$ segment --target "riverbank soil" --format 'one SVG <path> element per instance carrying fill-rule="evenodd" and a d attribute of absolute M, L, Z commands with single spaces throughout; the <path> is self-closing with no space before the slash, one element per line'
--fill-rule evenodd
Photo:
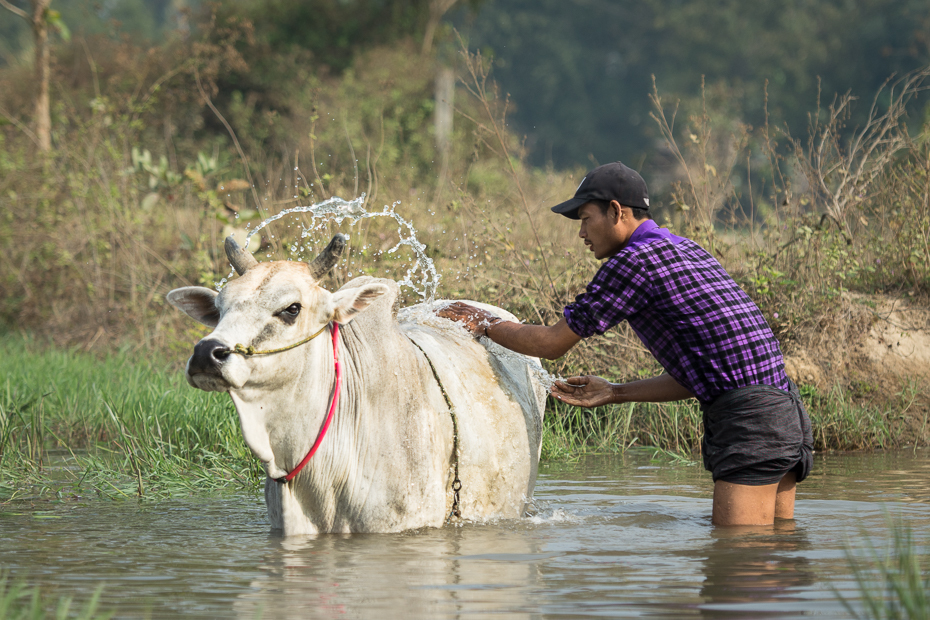
<path fill-rule="evenodd" d="M 824 393 L 839 387 L 861 403 L 884 408 L 901 409 L 908 425 L 916 437 L 925 434 L 930 406 L 930 306 L 927 299 L 846 293 L 839 300 L 834 312 L 821 318 L 812 328 L 783 343 L 787 373 L 801 386 L 810 386 Z"/>

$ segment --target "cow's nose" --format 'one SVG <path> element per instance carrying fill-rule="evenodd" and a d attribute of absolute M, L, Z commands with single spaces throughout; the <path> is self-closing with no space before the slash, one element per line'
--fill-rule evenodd
<path fill-rule="evenodd" d="M 190 374 L 215 371 L 229 356 L 229 350 L 227 346 L 216 340 L 206 339 L 200 341 L 195 345 L 194 352 L 189 364 L 189 370 Z"/>

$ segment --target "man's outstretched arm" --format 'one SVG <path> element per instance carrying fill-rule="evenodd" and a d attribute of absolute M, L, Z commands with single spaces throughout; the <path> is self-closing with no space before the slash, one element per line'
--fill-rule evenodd
<path fill-rule="evenodd" d="M 439 311 L 438 316 L 463 323 L 464 327 L 477 336 L 484 335 L 499 345 L 522 354 L 549 359 L 558 359 L 582 339 L 569 328 L 564 318 L 552 326 L 528 325 L 504 320 L 489 312 L 461 302 L 455 302 Z"/>
<path fill-rule="evenodd" d="M 667 402 L 694 398 L 693 394 L 668 374 L 663 374 L 656 377 L 623 384 L 614 384 L 596 376 L 571 377 L 565 381 L 556 382 L 551 390 L 552 395 L 557 399 L 572 405 L 584 407 L 595 407 L 608 404 L 630 402 Z"/>

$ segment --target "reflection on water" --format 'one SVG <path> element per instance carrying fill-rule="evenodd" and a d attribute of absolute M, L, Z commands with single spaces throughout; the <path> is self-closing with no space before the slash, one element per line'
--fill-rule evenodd
<path fill-rule="evenodd" d="M 818 457 L 812 478 L 799 486 L 796 519 L 765 528 L 715 528 L 710 525 L 711 487 L 709 476 L 698 468 L 654 462 L 642 453 L 585 459 L 578 463 L 542 465 L 537 493 L 538 514 L 525 519 L 386 535 L 328 535 L 315 538 L 282 538 L 269 533 L 261 499 L 250 497 L 145 503 L 86 500 L 0 506 L 0 568 L 31 585 L 40 585 L 51 604 L 62 595 L 85 601 L 100 582 L 105 584 L 101 608 L 117 610 L 119 617 L 332 618 L 336 617 L 447 618 L 478 614 L 523 618 L 579 616 L 646 616 L 652 618 L 754 618 L 847 617 L 831 588 L 855 599 L 857 595 L 843 548 L 864 548 L 863 531 L 879 549 L 886 542 L 888 514 L 911 526 L 916 543 L 927 546 L 930 535 L 930 454 L 923 452 Z"/>
<path fill-rule="evenodd" d="M 731 618 L 776 618 L 784 615 L 788 603 L 803 603 L 804 597 L 792 594 L 816 583 L 814 568 L 807 554 L 812 548 L 806 532 L 793 521 L 779 521 L 774 528 L 759 528 L 715 529 L 711 536 L 712 541 L 704 551 L 704 580 L 700 593 L 704 603 L 701 607 L 702 615 L 715 618 L 722 617 L 721 611 L 727 611 L 725 616 Z M 791 605 L 800 611 L 804 606 Z"/>
<path fill-rule="evenodd" d="M 510 596 L 509 592 L 518 593 L 535 580 L 534 562 L 547 557 L 539 552 L 534 542 L 500 527 L 479 526 L 474 528 L 452 528 L 446 531 L 427 530 L 403 535 L 344 535 L 297 539 L 279 539 L 264 555 L 259 564 L 262 574 L 250 583 L 250 591 L 233 604 L 239 617 L 255 617 L 264 607 L 276 618 L 307 618 L 309 613 L 325 617 L 349 613 L 353 616 L 374 617 L 394 609 L 398 617 L 427 618 L 501 609 L 501 605 L 519 607 L 523 595 Z M 275 606 L 268 608 L 269 600 L 276 600 Z"/>

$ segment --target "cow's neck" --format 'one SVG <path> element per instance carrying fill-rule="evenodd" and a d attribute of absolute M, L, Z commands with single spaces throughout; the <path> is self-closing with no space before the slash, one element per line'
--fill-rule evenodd
<path fill-rule="evenodd" d="M 364 505 L 372 493 L 379 494 L 384 490 L 371 488 L 372 481 L 391 479 L 394 468 L 410 469 L 403 458 L 384 458 L 383 446 L 390 450 L 402 449 L 405 443 L 404 433 L 410 430 L 399 426 L 399 416 L 411 408 L 400 402 L 412 395 L 410 380 L 415 380 L 417 363 L 410 344 L 397 328 L 391 316 L 363 315 L 340 329 L 339 354 L 342 370 L 341 395 L 331 426 L 313 458 L 283 492 L 295 494 L 310 520 L 331 531 L 334 514 L 352 514 L 346 507 Z M 293 380 L 270 391 L 265 388 L 240 390 L 232 394 L 249 448 L 266 464 L 268 476 L 274 478 L 287 474 L 301 461 L 316 438 L 327 412 L 335 378 L 332 345 L 330 338 L 319 338 L 309 343 L 302 355 L 276 360 L 275 364 L 299 365 Z"/>
<path fill-rule="evenodd" d="M 377 451 L 371 449 L 372 445 L 398 441 L 396 406 L 398 395 L 406 392 L 402 383 L 412 364 L 409 358 L 409 345 L 393 324 L 385 325 L 363 316 L 342 328 L 339 356 L 342 366 L 342 395 L 332 424 L 333 442 L 327 437 L 320 449 L 329 444 L 327 452 L 333 465 L 338 464 L 338 471 L 323 471 L 324 475 L 346 476 L 351 477 L 363 470 L 370 474 L 386 465 L 378 457 Z M 326 465 L 322 463 L 315 470 L 319 473 Z"/>
<path fill-rule="evenodd" d="M 410 436 L 424 436 L 432 425 L 422 418 L 429 415 L 419 403 L 422 390 L 412 384 L 419 381 L 418 367 L 412 346 L 393 321 L 378 321 L 376 316 L 362 316 L 342 328 L 339 354 L 343 370 L 342 394 L 331 428 L 313 458 L 287 489 L 274 489 L 300 505 L 300 514 L 319 530 L 332 531 L 378 530 L 386 525 L 352 521 L 354 515 L 367 515 L 363 518 L 384 518 L 386 524 L 396 517 L 389 515 L 377 516 L 375 507 L 388 507 L 399 504 L 394 499 L 409 492 L 409 480 L 421 480 L 428 477 L 428 442 Z M 323 400 L 316 396 L 311 435 L 303 440 L 306 447 L 312 442 L 325 413 L 319 405 Z M 337 515 L 348 521 L 341 523 L 334 522 Z"/>
<path fill-rule="evenodd" d="M 315 339 L 302 347 L 273 356 L 273 362 L 288 379 L 273 385 L 247 385 L 241 389 L 229 392 L 237 408 L 245 441 L 256 456 L 265 463 L 268 475 L 273 478 L 285 475 L 301 461 L 309 445 L 304 446 L 307 436 L 312 443 L 326 414 L 335 376 L 333 360 L 332 342 L 329 336 Z"/>

